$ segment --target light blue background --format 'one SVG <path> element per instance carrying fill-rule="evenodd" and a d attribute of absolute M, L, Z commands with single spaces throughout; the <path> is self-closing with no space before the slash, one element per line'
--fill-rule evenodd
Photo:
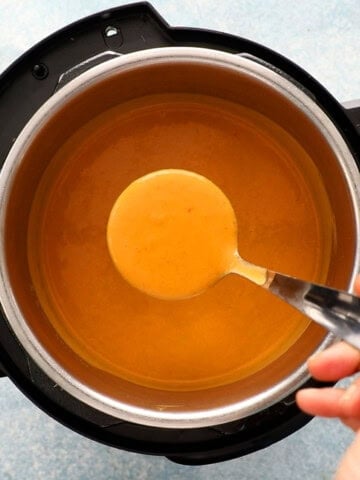
<path fill-rule="evenodd" d="M 32 405 L 6 378 L 0 381 L 0 480 L 33 480 L 122 480 L 130 479 L 145 480 L 230 479 L 253 480 L 331 480 L 341 455 L 352 440 L 352 434 L 336 420 L 315 419 L 310 424 L 286 439 L 266 449 L 239 459 L 216 465 L 200 467 L 182 467 L 160 458 L 122 452 L 90 441 L 61 426 Z M 276 50 L 299 64 L 315 77 L 341 101 L 360 98 L 360 0 L 153 0 L 153 4 L 170 24 L 216 29 L 249 38 Z M 28 48 L 52 32 L 81 17 L 104 9 L 128 3 L 120 0 L 0 0 L 0 72 Z"/>

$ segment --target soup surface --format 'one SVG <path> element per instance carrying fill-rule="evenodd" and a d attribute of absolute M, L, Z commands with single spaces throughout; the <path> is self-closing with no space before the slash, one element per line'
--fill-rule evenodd
<path fill-rule="evenodd" d="M 185 94 L 169 94 L 144 97 L 121 105 L 105 112 L 74 133 L 51 160 L 39 186 L 32 208 L 28 234 L 28 258 L 35 289 L 43 308 L 59 335 L 83 359 L 99 369 L 141 385 L 170 390 L 196 390 L 229 383 L 250 375 L 277 359 L 301 336 L 308 324 L 307 319 L 265 291 L 236 275 L 229 275 L 197 297 L 173 301 L 154 298 L 129 285 L 118 272 L 111 259 L 106 240 L 107 222 L 114 203 L 121 192 L 135 179 L 156 170 L 174 168 L 194 171 L 208 178 L 221 188 L 233 206 L 240 234 L 237 240 L 240 254 L 253 263 L 313 281 L 325 281 L 332 251 L 335 246 L 331 210 L 319 173 L 302 147 L 281 128 L 252 110 L 213 97 Z"/>

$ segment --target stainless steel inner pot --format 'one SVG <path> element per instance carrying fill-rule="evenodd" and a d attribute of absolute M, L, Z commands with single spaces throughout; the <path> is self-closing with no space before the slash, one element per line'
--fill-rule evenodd
<path fill-rule="evenodd" d="M 276 361 L 256 374 L 233 384 L 197 392 L 169 392 L 141 387 L 99 371 L 81 360 L 58 336 L 42 311 L 33 290 L 27 262 L 26 244 L 28 215 L 33 197 L 43 172 L 54 153 L 75 130 L 95 116 L 121 102 L 148 94 L 170 92 L 188 92 L 212 95 L 245 105 L 268 117 L 285 129 L 305 148 L 321 173 L 334 213 L 339 254 L 333 258 L 327 283 L 342 288 L 352 289 L 355 276 L 359 270 L 359 254 L 358 250 L 360 197 L 357 187 L 360 183 L 359 173 L 353 157 L 337 128 L 312 98 L 295 83 L 254 59 L 208 49 L 171 47 L 137 52 L 109 60 L 85 72 L 58 90 L 36 113 L 19 136 L 9 154 L 0 176 L 1 211 L 0 292 L 3 309 L 10 325 L 21 344 L 41 369 L 61 387 L 80 401 L 117 418 L 149 426 L 173 428 L 203 427 L 227 422 L 254 414 L 288 396 L 308 380 L 306 361 L 310 355 L 330 344 L 334 339 L 316 325 L 310 325 L 298 342 Z"/>

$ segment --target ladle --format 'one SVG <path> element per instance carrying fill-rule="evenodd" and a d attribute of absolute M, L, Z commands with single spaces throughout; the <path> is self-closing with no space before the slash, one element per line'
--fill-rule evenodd
<path fill-rule="evenodd" d="M 237 252 L 237 222 L 231 203 L 220 189 L 208 179 L 198 174 L 182 170 L 170 169 L 150 173 L 132 183 L 119 197 L 115 203 L 109 218 L 107 237 L 110 254 L 118 270 L 130 284 L 150 295 L 169 300 L 178 300 L 200 294 L 227 274 L 235 273 L 264 288 L 353 346 L 360 349 L 360 298 L 347 292 L 308 282 L 254 265 L 242 259 Z M 170 280 L 175 278 L 178 282 L 175 287 Z"/>
<path fill-rule="evenodd" d="M 298 310 L 303 313 L 308 317 L 348 343 L 356 348 L 360 349 L 360 298 L 348 292 L 313 283 L 308 282 L 280 273 L 258 267 L 259 271 L 258 279 L 252 278 L 242 268 L 242 273 L 233 271 L 261 286 Z M 246 264 L 249 266 L 250 271 L 258 268 L 242 260 Z M 265 281 L 260 281 L 262 277 Z M 261 275 L 262 271 L 265 275 Z"/>

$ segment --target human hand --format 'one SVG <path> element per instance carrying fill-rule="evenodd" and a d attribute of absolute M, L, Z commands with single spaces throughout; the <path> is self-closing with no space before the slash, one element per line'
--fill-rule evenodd
<path fill-rule="evenodd" d="M 299 407 L 308 414 L 331 418 L 336 417 L 356 432 L 355 440 L 346 452 L 337 470 L 336 480 L 353 480 L 360 479 L 360 377 L 347 388 L 314 388 L 301 390 L 297 393 L 296 400 Z M 360 351 L 344 343 L 340 342 L 309 359 L 308 364 L 309 371 L 314 378 L 324 381 L 336 381 L 360 371 Z M 360 296 L 360 275 L 355 283 L 355 293 Z"/>

